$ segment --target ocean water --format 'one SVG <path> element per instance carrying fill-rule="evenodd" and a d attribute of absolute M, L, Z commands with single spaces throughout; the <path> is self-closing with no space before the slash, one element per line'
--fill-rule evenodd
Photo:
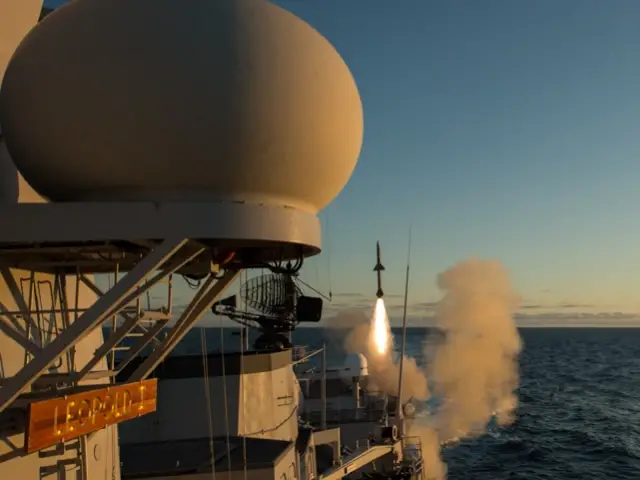
<path fill-rule="evenodd" d="M 553 479 L 621 479 L 640 480 L 640 329 L 555 329 L 520 329 L 524 345 L 520 360 L 521 384 L 518 392 L 520 401 L 515 423 L 507 427 L 490 429 L 484 436 L 442 449 L 442 455 L 449 468 L 448 478 L 452 480 Z M 331 356 L 338 363 L 341 350 L 340 337 L 319 328 L 302 328 L 294 333 L 294 343 L 318 347 L 325 341 Z M 221 337 L 226 351 L 237 350 L 240 344 L 236 330 L 226 329 L 206 329 L 207 347 L 210 351 L 220 350 Z M 421 362 L 423 341 L 429 333 L 427 329 L 413 328 L 408 330 L 407 353 Z M 197 354 L 202 352 L 200 331 L 196 329 L 190 332 L 176 349 L 175 354 Z"/>

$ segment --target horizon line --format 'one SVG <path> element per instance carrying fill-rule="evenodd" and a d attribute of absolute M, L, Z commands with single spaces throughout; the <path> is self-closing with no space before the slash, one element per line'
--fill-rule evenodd
<path fill-rule="evenodd" d="M 640 329 L 640 323 L 638 324 L 627 324 L 605 325 L 583 324 L 565 325 L 567 324 L 555 325 L 516 325 L 516 329 Z M 314 329 L 321 328 L 335 330 L 350 330 L 354 326 L 337 326 L 317 325 L 309 325 L 297 326 L 296 329 Z M 192 329 L 196 328 L 219 329 L 240 329 L 244 327 L 240 325 L 229 324 L 227 325 L 194 325 Z M 438 327 L 433 325 L 417 326 L 407 325 L 406 329 L 438 329 Z M 390 329 L 402 329 L 401 325 L 397 326 L 391 325 Z M 111 325 L 103 325 L 102 329 L 110 329 Z M 171 328 L 175 325 L 170 323 L 164 328 Z M 253 330 L 253 327 L 248 327 Z"/>

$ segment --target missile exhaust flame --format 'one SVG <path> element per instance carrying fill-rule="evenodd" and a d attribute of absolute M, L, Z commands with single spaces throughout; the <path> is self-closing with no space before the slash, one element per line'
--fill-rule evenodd
<path fill-rule="evenodd" d="M 516 393 L 519 382 L 518 359 L 522 346 L 513 316 L 520 298 L 513 292 L 508 274 L 499 262 L 471 259 L 460 263 L 438 275 L 437 284 L 443 294 L 437 305 L 434 319 L 436 328 L 442 332 L 425 344 L 424 353 L 425 365 L 420 365 L 412 356 L 405 356 L 403 372 L 392 359 L 392 342 L 383 299 L 378 298 L 372 319 L 362 315 L 345 339 L 345 348 L 350 353 L 360 353 L 366 356 L 369 363 L 368 385 L 383 393 L 422 402 L 434 399 L 434 408 L 426 408 L 423 416 L 419 414 L 405 419 L 406 435 L 420 438 L 424 463 L 435 480 L 446 480 L 447 467 L 440 455 L 442 448 L 455 446 L 463 439 L 481 435 L 488 430 L 512 423 L 518 400 Z M 343 324 L 349 317 L 336 318 L 336 325 Z"/>
<path fill-rule="evenodd" d="M 381 250 L 379 240 L 376 244 L 376 263 L 373 270 L 376 274 L 377 280 L 376 302 L 370 330 L 372 345 L 372 351 L 380 355 L 385 355 L 390 353 L 391 333 L 386 310 L 383 298 L 384 294 L 382 287 L 382 279 L 381 274 L 385 269 L 381 262 Z"/>
<path fill-rule="evenodd" d="M 373 324 L 371 330 L 372 341 L 374 351 L 381 355 L 385 355 L 390 352 L 391 340 L 391 335 L 389 323 L 385 305 L 383 298 L 379 297 L 376 301 L 373 318 L 372 320 Z"/>

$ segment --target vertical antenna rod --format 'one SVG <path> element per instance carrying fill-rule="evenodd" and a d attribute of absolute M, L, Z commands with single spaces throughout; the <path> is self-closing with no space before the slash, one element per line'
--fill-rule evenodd
<path fill-rule="evenodd" d="M 406 270 L 406 274 L 404 298 L 402 333 L 401 352 L 399 372 L 398 391 L 396 405 L 396 422 L 397 420 L 400 435 L 404 435 L 404 427 L 401 397 L 402 399 L 403 377 L 403 372 L 406 344 L 406 321 L 407 315 L 408 293 L 410 273 L 411 248 L 412 232 L 412 225 L 410 225 L 409 231 L 408 254 Z"/>

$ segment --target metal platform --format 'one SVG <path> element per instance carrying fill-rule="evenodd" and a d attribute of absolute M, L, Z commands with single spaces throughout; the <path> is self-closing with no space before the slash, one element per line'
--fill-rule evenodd
<path fill-rule="evenodd" d="M 9 270 L 5 267 L 2 272 L 5 281 L 9 287 L 16 303 L 20 308 L 20 312 L 12 312 L 1 306 L 0 329 L 26 349 L 31 354 L 26 364 L 15 376 L 5 379 L 0 390 L 0 413 L 44 374 L 48 367 L 72 349 L 74 345 L 107 320 L 120 316 L 124 320 L 117 330 L 95 351 L 94 356 L 81 371 L 58 376 L 54 383 L 75 384 L 90 374 L 95 378 L 111 377 L 118 371 L 90 372 L 93 368 L 127 336 L 135 330 L 142 334 L 131 351 L 137 351 L 150 342 L 167 323 L 170 315 L 156 317 L 150 324 L 144 325 L 145 317 L 143 311 L 127 312 L 127 308 L 151 288 L 185 265 L 200 252 L 180 254 L 181 250 L 190 243 L 187 239 L 163 241 L 142 258 L 106 292 L 102 292 L 91 280 L 81 273 L 76 274 L 76 282 L 81 282 L 99 295 L 98 300 L 85 311 L 79 314 L 67 301 L 66 286 L 69 277 L 63 273 L 55 275 L 54 285 L 60 285 L 57 289 L 57 303 L 62 315 L 66 320 L 64 329 L 50 339 L 49 343 L 44 343 L 42 337 L 33 338 L 32 332 L 40 331 L 35 324 L 39 312 L 30 307 Z M 177 320 L 167 336 L 156 344 L 152 354 L 136 371 L 132 377 L 143 379 L 160 363 L 192 326 L 239 274 L 239 269 L 228 269 L 221 275 L 209 274 L 198 291 Z"/>
<path fill-rule="evenodd" d="M 167 355 L 243 270 L 312 255 L 320 251 L 320 224 L 315 214 L 292 209 L 229 203 L 162 203 L 100 203 L 0 204 L 3 228 L 0 234 L 0 271 L 18 309 L 12 310 L 0 304 L 0 330 L 27 351 L 25 365 L 15 376 L 3 380 L 0 386 L 0 413 L 34 384 L 40 388 L 64 388 L 90 378 L 95 380 L 113 378 L 146 346 L 153 345 L 153 351 L 131 376 L 132 381 L 144 379 Z M 117 327 L 95 352 L 94 356 L 81 370 L 62 374 L 47 373 L 48 367 L 60 359 L 90 332 L 104 324 L 109 319 Z M 178 317 L 166 337 L 158 340 L 158 333 L 172 321 L 171 278 L 172 274 L 181 274 L 201 282 L 201 286 Z M 38 320 L 44 314 L 37 309 L 40 284 L 35 279 L 36 272 L 52 275 L 46 294 L 51 296 L 50 314 L 61 315 L 64 327 L 45 342 Z M 152 288 L 168 282 L 168 305 L 158 309 L 142 309 L 140 298 Z M 81 284 L 97 295 L 98 301 L 84 310 L 70 304 L 67 291 L 70 282 L 74 282 L 76 293 Z M 94 273 L 114 275 L 113 287 L 103 292 L 90 277 Z M 128 337 L 138 337 L 118 366 L 113 361 L 115 351 L 122 349 L 121 342 Z M 28 292 L 19 284 L 12 273 L 16 268 L 30 273 Z M 95 367 L 110 353 L 112 357 L 108 371 L 95 371 Z"/>
<path fill-rule="evenodd" d="M 113 272 L 117 263 L 120 272 L 131 270 L 158 240 L 178 237 L 174 232 L 180 232 L 180 238 L 190 239 L 180 252 L 184 260 L 194 255 L 192 260 L 181 266 L 180 273 L 192 273 L 210 270 L 211 263 L 221 263 L 230 252 L 243 253 L 235 258 L 235 266 L 241 255 L 244 268 L 264 266 L 265 262 L 305 257 L 319 253 L 321 236 L 319 220 L 314 214 L 290 208 L 233 203 L 145 203 L 122 203 L 0 204 L 0 216 L 3 228 L 0 234 L 0 263 L 6 267 L 53 273 L 102 273 Z M 201 256 L 194 256 L 201 249 Z"/>

